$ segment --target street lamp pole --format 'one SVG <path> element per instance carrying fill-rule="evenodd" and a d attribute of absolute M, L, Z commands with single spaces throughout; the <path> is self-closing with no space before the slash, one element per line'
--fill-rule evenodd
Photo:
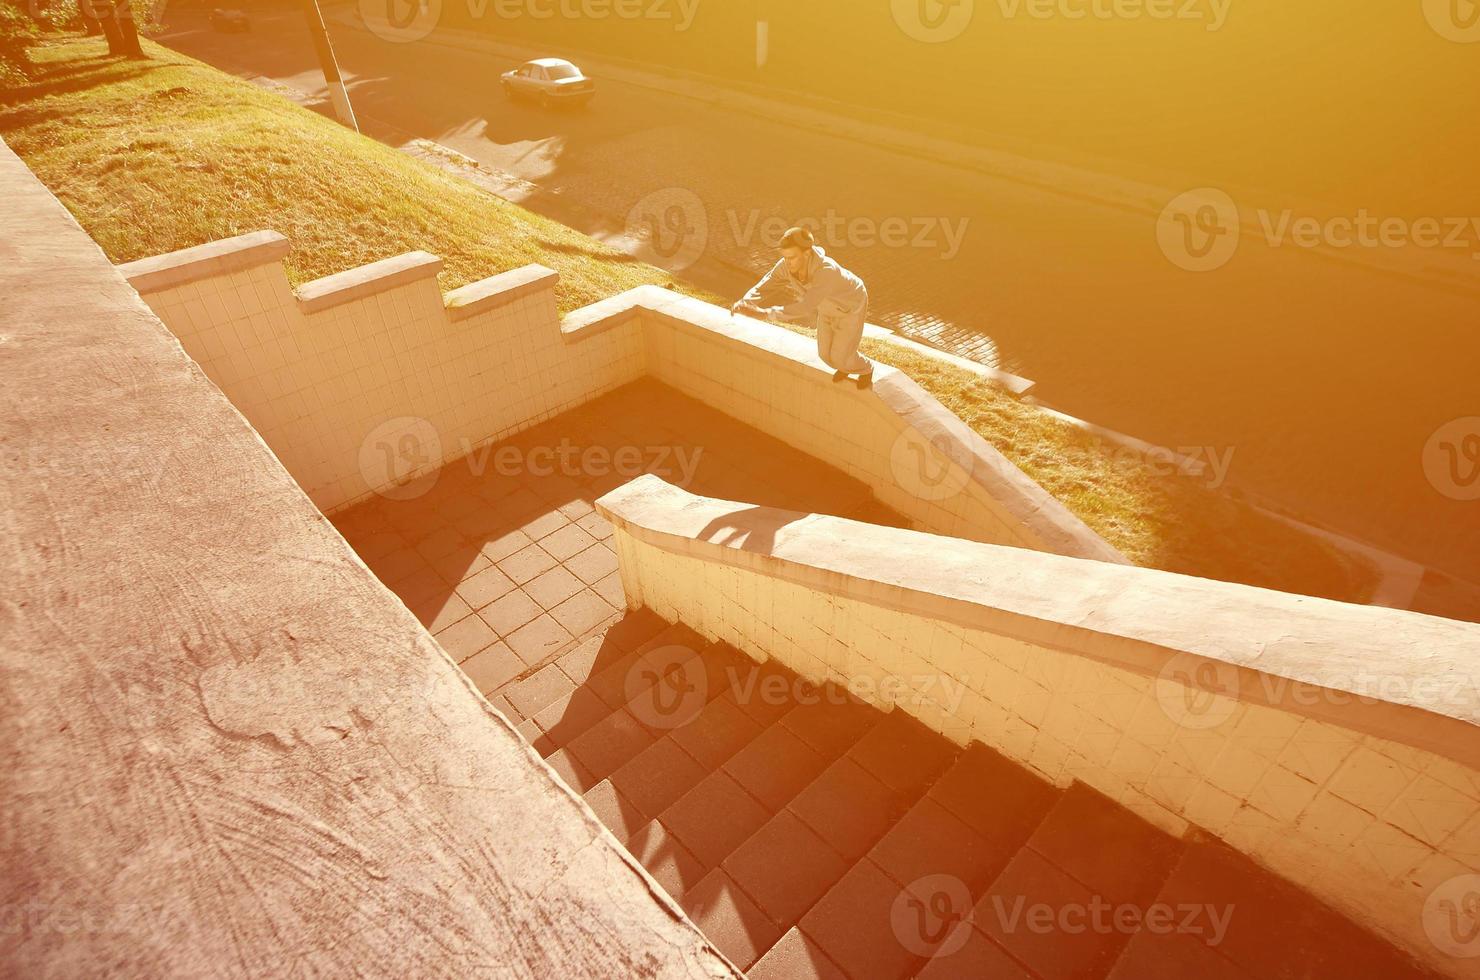
<path fill-rule="evenodd" d="M 329 93 L 337 115 L 341 122 L 358 133 L 359 129 L 329 38 L 317 0 L 304 0 L 305 12 Z"/>

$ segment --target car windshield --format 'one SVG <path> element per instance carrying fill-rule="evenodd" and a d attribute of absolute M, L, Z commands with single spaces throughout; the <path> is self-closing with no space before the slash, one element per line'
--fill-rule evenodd
<path fill-rule="evenodd" d="M 567 63 L 561 63 L 546 66 L 547 77 L 552 80 L 579 77 L 581 72 L 572 65 Z"/>

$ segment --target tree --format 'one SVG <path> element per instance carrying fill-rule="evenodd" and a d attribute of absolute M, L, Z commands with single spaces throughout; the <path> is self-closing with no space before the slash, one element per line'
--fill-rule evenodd
<path fill-rule="evenodd" d="M 145 58 L 139 41 L 130 0 L 80 0 L 81 5 L 91 9 L 84 12 L 84 19 L 89 13 L 98 21 L 107 40 L 110 55 L 138 58 Z"/>

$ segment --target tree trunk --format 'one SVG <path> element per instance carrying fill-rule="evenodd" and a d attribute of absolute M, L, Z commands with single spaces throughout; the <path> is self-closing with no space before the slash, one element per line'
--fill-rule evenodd
<path fill-rule="evenodd" d="M 141 48 L 130 0 L 117 0 L 113 5 L 114 15 L 117 20 L 123 44 L 123 49 L 121 53 L 128 57 L 141 59 L 145 57 Z"/>
<path fill-rule="evenodd" d="M 110 55 L 137 58 L 144 57 L 139 41 L 129 0 L 84 0 L 79 4 L 95 18 L 108 42 Z"/>

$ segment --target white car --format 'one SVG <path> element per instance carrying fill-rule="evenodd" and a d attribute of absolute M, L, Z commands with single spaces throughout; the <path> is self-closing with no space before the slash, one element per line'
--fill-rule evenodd
<path fill-rule="evenodd" d="M 552 58 L 543 58 L 527 62 L 516 69 L 501 74 L 501 83 L 506 95 L 511 98 L 524 98 L 537 100 L 544 108 L 567 104 L 583 105 L 595 95 L 594 83 L 569 61 Z"/>

